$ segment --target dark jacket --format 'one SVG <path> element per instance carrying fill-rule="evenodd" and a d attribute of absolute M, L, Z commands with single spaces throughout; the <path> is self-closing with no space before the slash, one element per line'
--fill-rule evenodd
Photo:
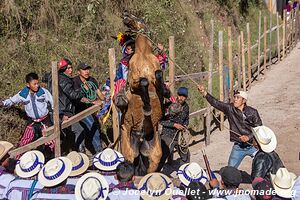
<path fill-rule="evenodd" d="M 257 152 L 253 160 L 252 165 L 252 169 L 251 176 L 253 180 L 256 177 L 260 177 L 271 180 L 270 179 L 270 173 L 275 174 L 279 168 L 285 167 L 284 166 L 280 158 L 276 152 L 274 151 L 270 153 L 267 153 L 260 150 L 260 151 Z"/>
<path fill-rule="evenodd" d="M 178 129 L 174 128 L 174 124 L 177 123 L 186 126 L 188 126 L 189 122 L 189 107 L 187 103 L 185 101 L 184 104 L 182 106 L 182 111 L 177 114 L 177 115 L 169 117 L 170 116 L 165 117 L 161 122 L 161 124 L 163 127 L 163 134 L 168 134 L 172 135 L 172 136 L 176 134 L 177 130 Z"/>
<path fill-rule="evenodd" d="M 230 141 L 235 142 L 241 142 L 239 138 L 240 137 L 231 131 L 233 131 L 240 134 L 241 135 L 246 135 L 250 138 L 250 142 L 251 142 L 253 137 L 252 128 L 254 127 L 261 126 L 262 122 L 257 110 L 249 106 L 245 105 L 243 112 L 237 108 L 234 107 L 232 103 L 226 103 L 219 101 L 209 94 L 207 94 L 206 97 L 207 101 L 214 107 L 219 110 L 223 112 L 228 118 L 230 129 Z"/>
<path fill-rule="evenodd" d="M 69 77 L 63 73 L 59 73 L 58 78 L 59 98 L 59 109 L 60 115 L 63 115 L 70 116 L 74 115 L 75 110 L 73 101 L 80 101 L 83 97 L 83 92 L 82 94 L 81 90 L 75 90 L 73 86 L 73 82 L 71 77 Z"/>

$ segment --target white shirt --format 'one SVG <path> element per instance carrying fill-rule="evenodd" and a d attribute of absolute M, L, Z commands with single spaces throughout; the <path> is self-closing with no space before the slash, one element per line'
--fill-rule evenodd
<path fill-rule="evenodd" d="M 2 199 L 6 198 L 6 194 L 5 191 L 8 186 L 12 180 L 13 181 L 15 179 L 15 175 L 14 177 L 13 175 L 8 173 L 5 173 L 1 175 L 0 178 L 0 199 Z"/>
<path fill-rule="evenodd" d="M 34 180 L 27 180 L 16 178 L 15 180 L 11 181 L 9 185 L 6 189 L 5 191 L 6 197 L 7 198 L 10 200 L 23 200 L 27 199 L 31 187 Z M 42 189 L 43 189 L 43 185 L 41 185 L 38 181 L 34 188 L 34 192 L 38 191 Z"/>
<path fill-rule="evenodd" d="M 27 116 L 33 119 L 39 119 L 47 115 L 49 111 L 47 107 L 49 103 L 53 109 L 53 99 L 51 94 L 47 89 L 40 87 L 36 93 L 31 94 L 29 89 L 30 88 L 26 87 L 12 97 L 9 98 L 3 101 L 4 108 L 5 107 L 9 107 L 15 104 L 21 103 L 24 105 Z"/>

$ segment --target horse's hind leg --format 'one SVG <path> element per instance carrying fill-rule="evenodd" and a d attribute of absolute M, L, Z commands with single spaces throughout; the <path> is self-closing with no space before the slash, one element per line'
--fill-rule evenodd
<path fill-rule="evenodd" d="M 135 156 L 134 151 L 131 145 L 130 137 L 130 133 L 129 133 L 124 125 L 122 125 L 121 128 L 121 151 L 126 160 L 127 160 L 133 163 Z"/>
<path fill-rule="evenodd" d="M 146 116 L 152 115 L 151 114 L 151 110 L 150 99 L 148 91 L 149 81 L 145 78 L 141 78 L 140 80 L 141 90 L 142 88 L 142 93 L 141 97 L 144 104 L 143 109 L 145 117 Z"/>
<path fill-rule="evenodd" d="M 162 151 L 159 137 L 158 133 L 159 135 L 158 131 L 155 131 L 154 134 L 154 141 L 149 157 L 149 166 L 147 170 L 147 173 L 151 173 L 156 171 L 160 162 L 162 155 Z"/>

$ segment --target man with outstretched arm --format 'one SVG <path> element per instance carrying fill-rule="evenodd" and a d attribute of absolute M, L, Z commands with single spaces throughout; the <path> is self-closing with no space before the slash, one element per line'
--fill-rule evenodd
<path fill-rule="evenodd" d="M 228 161 L 228 165 L 233 167 L 238 168 L 241 162 L 246 155 L 253 157 L 258 150 L 252 145 L 253 137 L 252 128 L 263 125 L 257 110 L 251 107 L 246 104 L 248 98 L 247 93 L 243 91 L 239 91 L 235 92 L 234 97 L 233 103 L 226 103 L 216 100 L 212 95 L 207 92 L 204 85 L 201 84 L 197 86 L 199 91 L 213 107 L 223 112 L 227 117 L 229 122 L 230 136 L 230 141 L 235 143 L 234 144 Z"/>

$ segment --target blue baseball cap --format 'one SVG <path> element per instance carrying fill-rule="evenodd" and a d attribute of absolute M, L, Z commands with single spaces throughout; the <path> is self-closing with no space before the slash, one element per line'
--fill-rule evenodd
<path fill-rule="evenodd" d="M 177 94 L 180 96 L 188 97 L 188 88 L 184 87 L 181 87 L 177 90 Z"/>

